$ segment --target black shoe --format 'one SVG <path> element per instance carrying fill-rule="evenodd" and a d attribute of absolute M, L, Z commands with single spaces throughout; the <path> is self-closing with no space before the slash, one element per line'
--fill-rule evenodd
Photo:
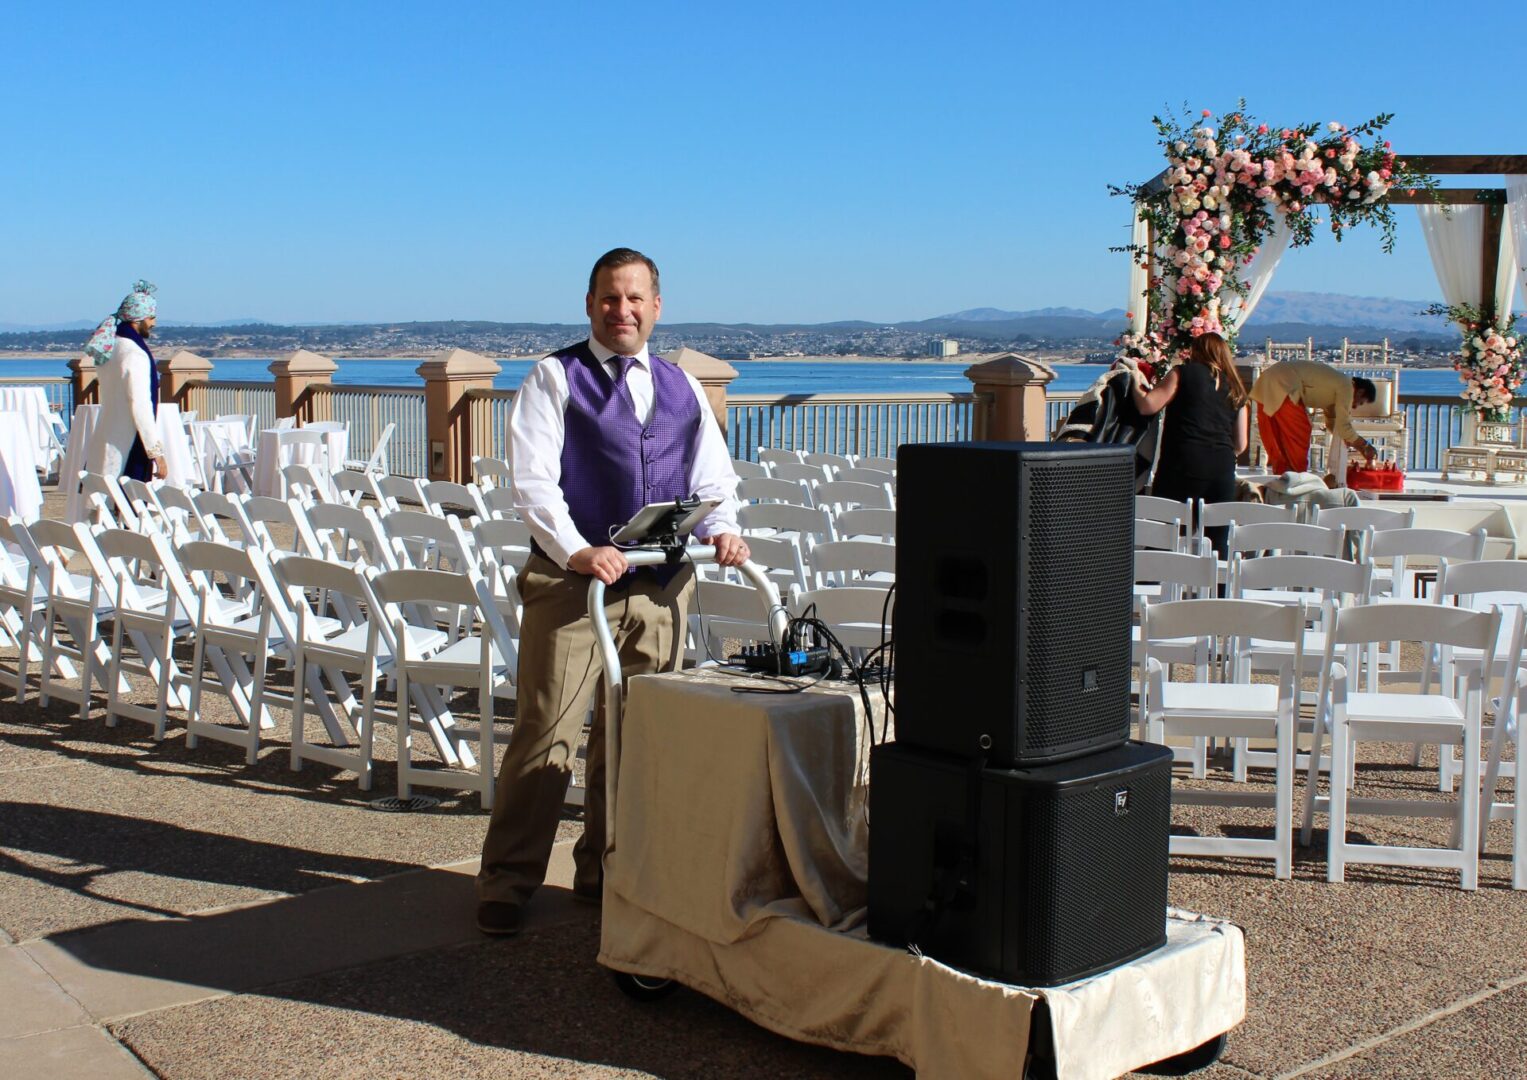
<path fill-rule="evenodd" d="M 503 901 L 480 901 L 477 907 L 477 926 L 482 933 L 494 936 L 513 936 L 521 930 L 523 918 L 521 904 Z"/>
<path fill-rule="evenodd" d="M 602 898 L 603 888 L 602 883 L 589 883 L 575 882 L 572 888 L 572 892 L 575 899 L 581 902 L 591 904 L 602 904 Z"/>

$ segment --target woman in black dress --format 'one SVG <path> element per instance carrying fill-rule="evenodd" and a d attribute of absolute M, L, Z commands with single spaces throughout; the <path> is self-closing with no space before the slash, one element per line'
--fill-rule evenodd
<path fill-rule="evenodd" d="M 1194 340 L 1187 361 L 1175 367 L 1150 391 L 1136 381 L 1131 394 L 1140 413 L 1150 415 L 1170 406 L 1162 420 L 1161 442 L 1152 494 L 1180 501 L 1200 499 L 1210 502 L 1233 501 L 1236 489 L 1235 462 L 1248 445 L 1249 421 L 1246 390 L 1233 363 L 1233 356 L 1226 339 L 1216 334 L 1205 334 Z M 1225 557 L 1227 528 L 1212 528 L 1206 531 L 1219 557 Z"/>

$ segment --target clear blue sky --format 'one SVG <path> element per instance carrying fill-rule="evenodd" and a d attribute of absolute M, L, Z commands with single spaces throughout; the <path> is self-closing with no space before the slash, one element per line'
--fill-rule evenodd
<path fill-rule="evenodd" d="M 1123 306 L 1128 268 L 1107 246 L 1127 241 L 1128 208 L 1105 185 L 1148 177 L 1161 166 L 1149 117 L 1169 103 L 1224 110 L 1244 94 L 1253 114 L 1276 125 L 1397 113 L 1391 136 L 1401 153 L 1527 153 L 1517 56 L 1527 38 L 1527 4 L 1338 4 L 1306 12 L 1132 4 L 904 3 L 470 2 L 55 4 L 21 0 L 11 8 L 0 86 L 8 106 L 0 194 L 6 216 L 0 274 L 0 323 L 41 324 L 103 315 L 139 275 L 159 283 L 162 316 L 176 320 L 358 321 L 461 318 L 579 322 L 588 264 L 618 243 L 645 249 L 664 270 L 665 321 L 904 320 L 971 307 Z M 1291 254 L 1273 287 L 1431 300 L 1438 292 L 1412 211 L 1404 209 L 1399 251 L 1387 259 L 1367 231 Z"/>

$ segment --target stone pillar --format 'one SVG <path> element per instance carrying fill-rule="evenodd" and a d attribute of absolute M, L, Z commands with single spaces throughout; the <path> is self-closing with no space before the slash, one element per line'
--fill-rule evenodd
<path fill-rule="evenodd" d="M 484 356 L 462 349 L 454 349 L 440 357 L 421 364 L 417 371 L 425 383 L 425 396 L 428 479 L 466 483 L 471 481 L 472 433 L 470 429 L 471 411 L 467 391 L 474 389 L 489 389 L 501 369 L 498 363 Z"/>
<path fill-rule="evenodd" d="M 725 361 L 686 347 L 682 347 L 664 354 L 664 358 L 674 363 L 700 383 L 704 390 L 724 437 L 727 433 L 726 395 L 728 386 L 737 376 L 737 370 Z"/>
<path fill-rule="evenodd" d="M 281 360 L 274 361 L 268 368 L 275 378 L 276 416 L 280 418 L 298 415 L 298 407 L 309 386 L 330 384 L 337 365 L 333 360 L 306 350 L 297 350 Z"/>
<path fill-rule="evenodd" d="M 82 355 L 69 361 L 68 366 L 72 372 L 73 392 L 73 400 L 75 407 L 85 404 L 98 404 L 96 364 L 90 355 Z"/>
<path fill-rule="evenodd" d="M 184 395 L 188 384 L 194 381 L 204 382 L 209 380 L 213 366 L 211 362 L 188 350 L 181 349 L 158 363 L 160 378 L 160 401 L 178 404 L 185 410 Z"/>
<path fill-rule="evenodd" d="M 964 374 L 972 383 L 978 399 L 975 439 L 994 441 L 1046 441 L 1049 437 L 1046 410 L 1046 385 L 1055 378 L 1054 368 L 1044 362 L 1008 353 L 966 369 Z"/>

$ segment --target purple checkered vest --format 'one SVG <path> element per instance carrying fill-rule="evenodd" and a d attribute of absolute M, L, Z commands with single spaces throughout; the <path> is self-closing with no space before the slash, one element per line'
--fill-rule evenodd
<path fill-rule="evenodd" d="M 607 366 L 597 361 L 585 341 L 552 355 L 564 366 L 570 393 L 565 411 L 560 486 L 577 530 L 592 545 L 606 544 L 613 529 L 625 524 L 645 504 L 688 497 L 701 414 L 696 397 L 680 367 L 653 354 L 650 358 L 654 395 L 653 413 L 644 427 L 636 416 L 627 390 L 617 387 Z"/>

